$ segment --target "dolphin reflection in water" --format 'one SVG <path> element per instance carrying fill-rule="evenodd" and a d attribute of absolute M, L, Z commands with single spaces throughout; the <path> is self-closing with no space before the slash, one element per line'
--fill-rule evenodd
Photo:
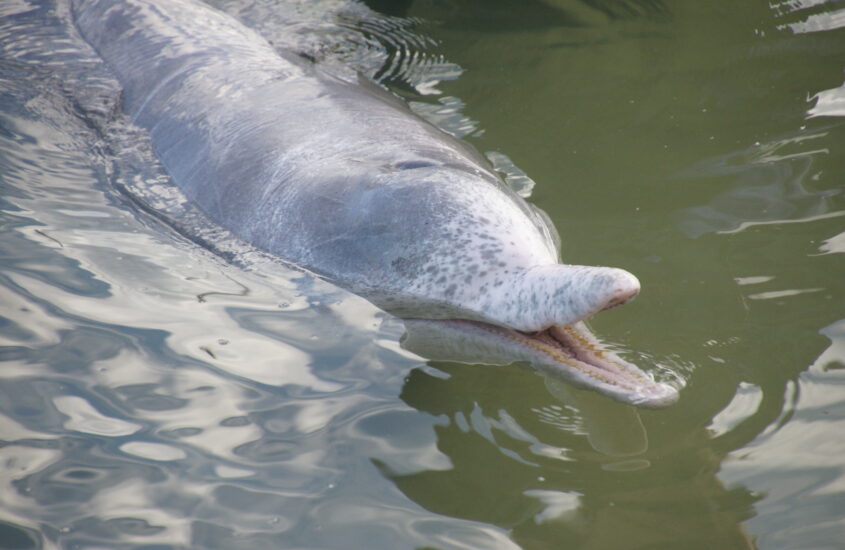
<path fill-rule="evenodd" d="M 156 152 L 183 194 L 216 223 L 256 247 L 320 275 L 406 320 L 405 346 L 426 356 L 448 354 L 478 362 L 527 361 L 541 371 L 634 405 L 660 408 L 676 401 L 678 392 L 602 346 L 581 321 L 593 314 L 627 302 L 639 292 L 639 281 L 622 269 L 560 264 L 555 230 L 544 214 L 519 197 L 475 150 L 413 114 L 401 100 L 366 80 L 339 77 L 292 53 L 278 52 L 263 37 L 226 15 L 194 0 L 73 0 L 73 12 L 78 29 L 116 75 L 123 88 L 123 108 L 136 124 L 148 130 Z"/>

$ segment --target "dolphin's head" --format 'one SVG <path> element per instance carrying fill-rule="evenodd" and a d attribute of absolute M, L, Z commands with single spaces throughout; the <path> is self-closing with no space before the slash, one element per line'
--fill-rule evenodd
<path fill-rule="evenodd" d="M 676 389 L 654 381 L 649 375 L 603 347 L 580 322 L 595 314 L 627 302 L 637 295 L 641 287 L 636 277 L 623 269 L 560 264 L 557 233 L 547 217 L 494 180 L 500 192 L 491 192 L 491 182 L 480 175 L 443 166 L 406 163 L 416 168 L 387 173 L 379 186 L 364 186 L 350 200 L 350 220 L 343 220 L 344 240 L 333 239 L 332 257 L 345 256 L 356 278 L 343 281 L 345 286 L 408 322 L 409 334 L 404 345 L 428 358 L 441 358 L 446 349 L 459 356 L 470 350 L 477 356 L 466 361 L 504 363 L 528 361 L 543 372 L 598 391 L 625 402 L 648 407 L 665 406 L 678 398 Z M 368 223 L 355 223 L 362 210 L 368 212 Z"/>

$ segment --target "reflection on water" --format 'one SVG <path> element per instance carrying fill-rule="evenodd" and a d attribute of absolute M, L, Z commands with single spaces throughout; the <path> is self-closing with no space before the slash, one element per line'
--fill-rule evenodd
<path fill-rule="evenodd" d="M 577 390 L 568 385 L 557 380 L 547 378 L 545 384 L 550 393 L 562 403 L 574 408 L 579 414 L 583 425 L 582 429 L 594 450 L 609 457 L 633 457 L 645 453 L 648 448 L 648 436 L 636 409 L 629 407 L 606 407 L 606 400 L 591 392 Z M 603 466 L 607 468 L 617 468 L 631 469 L 648 468 L 649 462 L 644 459 L 633 459 Z"/>
<path fill-rule="evenodd" d="M 594 395 L 581 395 L 576 409 L 569 395 L 565 403 L 548 396 L 543 407 L 531 407 L 531 398 L 543 384 L 541 378 L 516 386 L 519 373 L 496 367 L 461 368 L 442 365 L 449 378 L 445 379 L 414 371 L 401 396 L 409 404 L 433 415 L 445 416 L 453 421 L 436 427 L 439 449 L 451 458 L 452 469 L 405 474 L 389 473 L 403 491 L 431 511 L 493 523 L 510 529 L 514 540 L 528 548 L 539 539 L 556 546 L 565 543 L 592 548 L 623 547 L 633 531 L 642 547 L 689 542 L 699 547 L 741 548 L 751 546 L 750 539 L 738 523 L 752 514 L 751 507 L 756 498 L 743 489 L 727 490 L 716 475 L 722 456 L 708 446 L 709 433 L 703 429 L 670 438 L 660 431 L 661 413 L 643 412 L 641 421 L 634 410 Z M 485 391 L 492 385 L 510 387 L 508 392 Z M 617 423 L 603 428 L 595 423 L 612 419 Z M 711 509 L 712 502 L 725 502 L 720 510 Z M 601 413 L 602 419 L 589 418 L 590 413 Z M 656 435 L 647 443 L 646 432 Z"/>
<path fill-rule="evenodd" d="M 825 117 L 832 116 L 841 117 L 845 116 L 845 83 L 844 85 L 834 88 L 820 91 L 812 98 L 816 100 L 815 104 L 808 112 L 809 117 Z"/>
<path fill-rule="evenodd" d="M 795 33 L 799 34 L 834 30 L 845 26 L 845 9 L 839 9 L 832 5 L 822 11 L 813 13 L 817 7 L 835 3 L 824 0 L 782 0 L 773 4 L 773 8 L 783 14 L 785 19 L 790 21 L 778 26 L 782 29 L 786 28 Z"/>
<path fill-rule="evenodd" d="M 845 384 L 843 225 L 842 16 L 836 3 L 794 0 L 754 6 L 725 2 L 525 2 L 403 2 L 385 6 L 385 19 L 356 2 L 291 2 L 288 11 L 269 1 L 222 3 L 280 44 L 294 43 L 316 60 L 360 70 L 396 87 L 419 112 L 488 152 L 502 171 L 525 186 L 561 229 L 566 257 L 576 262 L 622 265 L 641 276 L 645 290 L 637 302 L 595 319 L 601 333 L 613 335 L 645 365 L 669 365 L 690 379 L 678 405 L 666 411 L 638 411 L 546 380 L 526 368 L 425 362 L 400 347 L 404 325 L 358 298 L 273 261 L 233 265 L 182 237 L 117 189 L 135 184 L 141 193 L 166 181 L 139 135 L 101 133 L 114 119 L 119 90 L 71 30 L 66 1 L 0 2 L 0 534 L 0 548 L 530 548 L 836 548 L 843 536 Z"/>
<path fill-rule="evenodd" d="M 687 170 L 681 177 L 703 187 L 723 187 L 726 182 L 729 187 L 705 204 L 680 210 L 677 215 L 679 227 L 692 238 L 713 231 L 730 232 L 743 229 L 756 224 L 807 219 L 829 215 L 834 203 L 829 199 L 840 193 L 839 189 L 818 189 L 816 183 L 820 174 L 816 157 L 831 154 L 825 146 L 813 147 L 829 136 L 827 132 L 806 134 L 765 143 L 757 143 L 750 149 L 707 160 Z"/>

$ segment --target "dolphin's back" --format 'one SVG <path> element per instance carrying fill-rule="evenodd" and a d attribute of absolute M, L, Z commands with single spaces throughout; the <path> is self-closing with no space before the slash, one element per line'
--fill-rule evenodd
<path fill-rule="evenodd" d="M 410 113 L 404 104 L 372 85 L 349 82 L 323 72 L 293 55 L 280 54 L 259 35 L 228 16 L 192 0 L 74 0 L 77 27 L 114 72 L 124 88 L 124 107 L 135 123 L 149 129 L 157 153 L 183 192 L 203 207 L 208 214 L 254 244 L 291 258 L 290 231 L 285 240 L 288 250 L 280 250 L 272 234 L 262 234 L 261 226 L 272 226 L 271 218 L 283 214 L 290 225 L 287 202 L 306 200 L 336 203 L 332 208 L 337 213 L 340 201 L 351 199 L 349 210 L 367 199 L 351 195 L 379 187 L 394 186 L 402 179 L 383 176 L 411 168 L 446 167 L 480 176 L 487 184 L 501 185 L 482 159 L 470 148 Z"/>

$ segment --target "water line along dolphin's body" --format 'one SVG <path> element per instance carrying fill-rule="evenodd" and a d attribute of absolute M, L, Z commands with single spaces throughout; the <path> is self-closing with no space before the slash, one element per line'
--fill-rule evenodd
<path fill-rule="evenodd" d="M 228 16 L 194 0 L 72 0 L 77 28 L 113 71 L 123 87 L 124 111 L 149 132 L 157 154 L 182 192 L 216 222 L 253 245 L 310 270 L 400 316 L 412 319 L 424 336 L 433 334 L 432 327 L 464 334 L 507 356 L 529 360 L 545 370 L 629 403 L 652 407 L 670 404 L 678 393 L 601 347 L 578 321 L 633 298 L 640 286 L 632 274 L 615 268 L 560 265 L 553 228 L 539 211 L 518 197 L 472 148 L 414 115 L 403 102 L 366 80 L 344 80 L 295 55 L 277 52 L 265 39 Z"/>

